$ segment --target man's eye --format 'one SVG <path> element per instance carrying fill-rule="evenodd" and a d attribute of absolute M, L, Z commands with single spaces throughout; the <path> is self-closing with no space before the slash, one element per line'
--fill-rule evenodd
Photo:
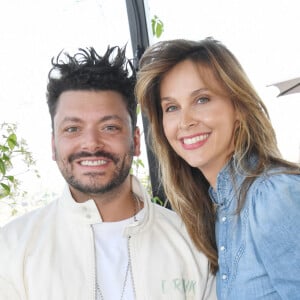
<path fill-rule="evenodd" d="M 106 131 L 115 131 L 119 129 L 120 128 L 114 125 L 107 125 L 109 126 L 105 126 L 104 129 Z"/>
<path fill-rule="evenodd" d="M 68 129 L 67 127 L 65 131 L 69 133 L 77 132 L 78 131 L 78 127 L 68 127 Z"/>

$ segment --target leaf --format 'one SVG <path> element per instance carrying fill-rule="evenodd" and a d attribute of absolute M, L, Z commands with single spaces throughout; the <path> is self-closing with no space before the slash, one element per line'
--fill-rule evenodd
<path fill-rule="evenodd" d="M 15 180 L 14 176 L 5 176 L 5 178 L 7 178 L 10 182 L 14 183 L 15 181 Z"/>
<path fill-rule="evenodd" d="M 163 24 L 160 20 L 157 24 L 156 31 L 156 37 L 158 38 L 162 35 L 163 31 Z"/>
<path fill-rule="evenodd" d="M 141 111 L 140 105 L 137 105 L 136 114 L 138 115 Z"/>
<path fill-rule="evenodd" d="M 136 161 L 138 162 L 136 163 L 144 168 L 145 166 L 142 160 L 140 159 L 139 159 Z"/>
<path fill-rule="evenodd" d="M 155 37 L 159 38 L 162 34 L 164 30 L 164 23 L 155 15 L 151 20 L 152 32 Z"/>
<path fill-rule="evenodd" d="M 0 145 L 0 151 L 4 153 L 4 152 L 8 152 L 9 150 L 10 149 L 6 146 L 2 145 Z"/>
<path fill-rule="evenodd" d="M 9 194 L 8 195 L 7 191 L 3 190 L 1 191 L 0 189 L 0 199 L 2 199 L 8 196 Z"/>
<path fill-rule="evenodd" d="M 162 206 L 163 206 L 164 202 L 157 196 L 156 196 L 151 199 L 152 201 L 153 202 Z"/>
<path fill-rule="evenodd" d="M 17 137 L 15 133 L 12 133 L 7 139 L 8 145 L 11 150 L 13 150 L 17 144 Z"/>
<path fill-rule="evenodd" d="M 6 168 L 4 163 L 2 159 L 0 159 L 0 171 L 4 176 L 6 172 Z"/>
<path fill-rule="evenodd" d="M 151 21 L 152 29 L 152 33 L 154 37 L 156 34 L 156 32 L 155 27 L 156 23 L 155 19 L 152 19 Z"/>
<path fill-rule="evenodd" d="M 11 189 L 10 188 L 9 186 L 3 183 L 0 183 L 0 184 L 2 187 L 7 193 L 8 194 L 9 194 Z"/>
<path fill-rule="evenodd" d="M 3 162 L 6 162 L 7 164 L 11 164 L 10 157 L 4 153 L 3 152 L 2 158 Z"/>

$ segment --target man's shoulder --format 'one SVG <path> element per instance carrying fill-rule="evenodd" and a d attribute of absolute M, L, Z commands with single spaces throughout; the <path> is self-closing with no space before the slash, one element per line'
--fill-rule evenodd
<path fill-rule="evenodd" d="M 154 213 L 156 221 L 171 223 L 175 226 L 180 228 L 184 227 L 182 219 L 179 216 L 174 210 L 170 209 L 155 203 L 153 203 Z"/>
<path fill-rule="evenodd" d="M 203 268 L 207 268 L 208 264 L 207 257 L 202 253 L 204 252 L 199 251 L 192 240 L 182 219 L 177 212 L 154 203 L 153 202 L 154 212 L 153 216 L 153 221 L 151 224 L 151 229 L 155 232 L 157 240 L 163 239 L 168 245 L 172 245 L 172 247 L 177 248 L 178 251 L 182 253 L 192 253 L 193 257 L 197 259 L 197 264 L 203 264 Z M 164 240 L 166 235 L 168 236 L 168 241 Z M 160 232 L 161 234 L 156 233 Z"/>
<path fill-rule="evenodd" d="M 17 217 L 5 225 L 1 229 L 1 234 L 3 238 L 12 240 L 16 239 L 17 240 L 28 233 L 33 232 L 34 229 L 38 227 L 44 222 L 46 222 L 47 216 L 53 212 L 53 209 L 56 205 L 56 201 L 53 201 L 48 204 L 42 207 L 33 210 L 22 215 Z"/>
<path fill-rule="evenodd" d="M 153 205 L 155 211 L 160 214 L 168 216 L 171 218 L 179 219 L 177 218 L 179 218 L 176 212 L 173 210 L 159 204 L 155 203 L 152 202 L 152 206 Z"/>

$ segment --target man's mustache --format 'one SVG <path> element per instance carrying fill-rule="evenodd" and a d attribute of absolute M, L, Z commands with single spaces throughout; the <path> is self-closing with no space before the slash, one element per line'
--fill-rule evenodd
<path fill-rule="evenodd" d="M 103 151 L 97 151 L 93 153 L 89 152 L 82 151 L 82 152 L 75 153 L 70 155 L 68 159 L 69 163 L 77 159 L 83 158 L 94 157 L 101 157 L 106 158 L 112 160 L 116 165 L 119 161 L 119 157 L 111 153 Z"/>

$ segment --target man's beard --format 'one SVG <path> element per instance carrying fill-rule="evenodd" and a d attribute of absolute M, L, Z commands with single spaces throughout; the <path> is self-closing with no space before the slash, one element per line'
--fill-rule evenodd
<path fill-rule="evenodd" d="M 106 184 L 101 184 L 101 172 L 95 172 L 85 173 L 84 176 L 89 178 L 90 183 L 84 183 L 77 179 L 75 177 L 66 166 L 60 170 L 67 183 L 75 189 L 85 194 L 93 194 L 91 195 L 103 194 L 113 190 L 121 185 L 125 180 L 129 174 L 132 162 L 134 152 L 133 143 L 130 148 L 129 152 L 122 157 L 107 152 L 101 151 L 95 152 L 97 153 L 82 152 L 71 155 L 68 160 L 68 166 L 75 159 L 81 158 L 96 157 L 108 158 L 115 164 L 116 168 L 110 180 Z M 58 157 L 58 153 L 56 153 L 56 157 Z"/>

